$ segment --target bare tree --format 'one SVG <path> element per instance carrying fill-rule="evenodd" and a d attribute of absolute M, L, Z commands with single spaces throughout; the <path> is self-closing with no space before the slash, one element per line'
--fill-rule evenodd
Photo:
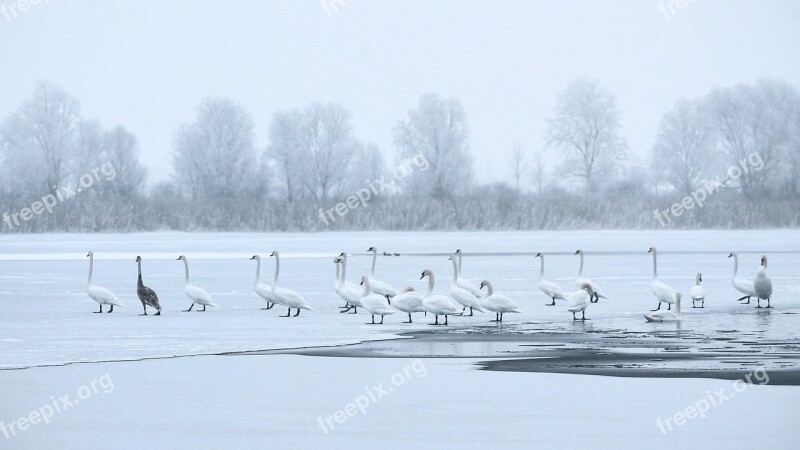
<path fill-rule="evenodd" d="M 620 116 L 614 96 L 596 82 L 584 79 L 579 79 L 572 82 L 559 97 L 553 116 L 548 119 L 548 144 L 558 149 L 565 158 L 564 163 L 569 173 L 585 180 L 588 189 L 594 188 L 598 179 L 609 175 L 624 156 L 626 147 L 624 140 L 619 136 L 620 126 Z"/>
<path fill-rule="evenodd" d="M 303 188 L 302 183 L 303 170 L 302 161 L 304 150 L 303 124 L 304 120 L 303 114 L 297 110 L 276 112 L 271 121 L 269 134 L 270 142 L 264 157 L 274 160 L 276 169 L 282 181 L 287 201 L 291 204 L 298 195 L 302 195 Z"/>
<path fill-rule="evenodd" d="M 139 147 L 137 138 L 123 127 L 118 126 L 105 134 L 103 141 L 104 142 L 103 151 L 98 155 L 97 164 L 110 164 L 110 166 L 99 166 L 107 171 L 102 173 L 108 178 L 111 171 L 105 167 L 113 167 L 113 179 L 109 178 L 110 182 L 102 185 L 104 190 L 118 196 L 128 198 L 143 195 L 146 176 L 146 170 L 139 161 Z"/>
<path fill-rule="evenodd" d="M 534 154 L 531 165 L 532 178 L 537 190 L 537 195 L 541 196 L 543 193 L 543 188 L 546 176 L 546 168 L 544 158 L 544 149 L 540 149 Z"/>
<path fill-rule="evenodd" d="M 302 155 L 302 160 L 305 173 L 303 180 L 306 189 L 315 199 L 322 201 L 344 194 L 343 189 L 346 185 L 351 171 L 351 163 L 355 152 L 360 147 L 352 135 L 349 112 L 340 106 L 331 104 L 327 105 L 316 103 L 305 108 L 304 113 L 305 118 L 303 130 L 304 141 L 304 151 Z"/>
<path fill-rule="evenodd" d="M 511 174 L 515 182 L 515 188 L 517 193 L 521 193 L 521 181 L 529 168 L 529 164 L 527 156 L 521 144 L 522 143 L 515 143 L 512 152 L 510 163 L 510 168 Z"/>
<path fill-rule="evenodd" d="M 664 177 L 674 188 L 683 193 L 690 194 L 703 184 L 717 166 L 717 154 L 715 146 L 715 135 L 707 113 L 699 101 L 680 100 L 671 111 L 666 113 L 662 119 L 654 148 L 653 168 L 656 173 Z"/>
<path fill-rule="evenodd" d="M 400 159 L 423 155 L 429 163 L 428 171 L 413 173 L 408 181 L 409 188 L 424 195 L 429 195 L 435 198 L 443 198 L 464 192 L 471 187 L 473 178 L 472 161 L 468 145 L 468 128 L 465 113 L 459 101 L 453 98 L 444 99 L 434 94 L 425 94 L 420 98 L 418 108 L 408 112 L 408 119 L 398 123 L 394 130 L 394 137 Z"/>

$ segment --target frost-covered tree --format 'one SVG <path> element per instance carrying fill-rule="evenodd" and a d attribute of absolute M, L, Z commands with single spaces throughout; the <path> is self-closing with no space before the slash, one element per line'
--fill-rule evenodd
<path fill-rule="evenodd" d="M 530 166 L 527 155 L 520 143 L 515 143 L 514 145 L 509 163 L 509 168 L 511 176 L 514 181 L 517 194 L 521 192 L 521 181 L 529 170 Z"/>
<path fill-rule="evenodd" d="M 196 117 L 193 123 L 185 126 L 178 132 L 174 145 L 173 164 L 175 176 L 195 201 L 199 199 L 235 198 L 250 190 L 256 180 L 257 157 L 254 148 L 254 122 L 245 108 L 227 99 L 210 98 L 203 101 L 196 109 Z"/>
<path fill-rule="evenodd" d="M 422 154 L 428 161 L 429 167 L 425 172 L 417 171 L 408 178 L 408 186 L 414 193 L 437 198 L 444 198 L 464 193 L 473 187 L 473 176 L 472 159 L 469 151 L 467 118 L 461 103 L 455 98 L 445 99 L 435 94 L 425 94 L 420 99 L 417 109 L 408 112 L 408 118 L 398 123 L 394 129 L 394 138 L 400 160 Z"/>
<path fill-rule="evenodd" d="M 703 185 L 703 181 L 712 177 L 719 168 L 714 130 L 707 112 L 699 101 L 680 100 L 662 119 L 654 148 L 653 163 L 654 172 L 665 179 L 678 191 L 687 194 L 691 193 Z"/>
<path fill-rule="evenodd" d="M 291 203 L 297 197 L 302 195 L 303 189 L 302 179 L 303 175 L 302 156 L 304 149 L 303 125 L 304 119 L 303 114 L 298 110 L 277 112 L 273 116 L 270 124 L 269 133 L 270 142 L 265 153 L 265 159 L 271 159 L 278 176 L 284 189 L 286 200 Z"/>
<path fill-rule="evenodd" d="M 615 97 L 597 82 L 585 79 L 579 79 L 570 83 L 566 89 L 558 98 L 554 112 L 548 120 L 547 143 L 560 151 L 564 159 L 565 171 L 569 174 L 583 179 L 588 189 L 593 189 L 601 178 L 609 176 L 625 155 L 626 143 L 620 135 L 620 116 Z"/>

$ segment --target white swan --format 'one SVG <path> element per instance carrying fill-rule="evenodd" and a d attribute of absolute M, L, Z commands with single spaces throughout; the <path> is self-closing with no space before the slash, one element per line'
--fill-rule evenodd
<path fill-rule="evenodd" d="M 345 253 L 341 253 L 334 261 L 337 265 L 338 269 L 341 265 L 341 271 L 337 270 L 337 274 L 339 277 L 335 290 L 338 295 L 347 302 L 348 306 L 339 313 L 348 313 L 351 309 L 353 314 L 357 313 L 357 307 L 364 307 L 361 301 L 362 295 L 362 291 L 356 284 L 346 281 L 346 265 L 347 257 Z"/>
<path fill-rule="evenodd" d="M 427 276 L 429 280 L 427 290 L 423 300 L 423 305 L 426 311 L 435 315 L 435 323 L 429 325 L 447 325 L 448 315 L 462 315 L 463 311 L 449 297 L 439 294 L 433 294 L 434 282 L 434 276 L 431 270 L 427 269 L 422 272 L 421 280 Z M 438 324 L 438 315 L 445 315 L 445 324 Z"/>
<path fill-rule="evenodd" d="M 463 311 L 470 307 L 470 312 L 469 316 L 473 316 L 473 310 L 477 310 L 484 313 L 484 310 L 481 306 L 481 301 L 468 291 L 459 286 L 458 281 L 458 265 L 456 256 L 453 255 L 448 258 L 452 262 L 453 268 L 453 279 L 450 285 L 450 289 L 449 291 L 452 298 L 463 306 Z"/>
<path fill-rule="evenodd" d="M 668 310 L 671 310 L 671 305 L 676 302 L 675 295 L 675 290 L 670 286 L 658 279 L 657 274 L 657 251 L 655 247 L 651 247 L 648 252 L 653 254 L 653 278 L 651 282 L 651 289 L 653 293 L 659 301 L 658 307 L 654 311 L 660 310 L 661 304 L 663 302 L 668 304 Z"/>
<path fill-rule="evenodd" d="M 584 255 L 583 251 L 579 249 L 574 253 L 580 256 L 580 263 L 578 275 L 576 279 L 576 286 L 580 288 L 584 283 L 588 283 L 592 288 L 594 292 L 594 298 L 591 303 L 597 303 L 599 300 L 599 298 L 607 298 L 602 292 L 597 284 L 591 280 L 582 276 L 582 273 L 584 265 Z"/>
<path fill-rule="evenodd" d="M 521 313 L 522 311 L 516 303 L 508 297 L 501 294 L 495 294 L 491 282 L 487 280 L 483 280 L 481 284 L 481 289 L 486 286 L 487 292 L 482 301 L 482 305 L 488 310 L 496 313 L 496 317 L 495 322 L 503 322 L 503 313 Z"/>
<path fill-rule="evenodd" d="M 394 287 L 393 287 L 387 283 L 378 280 L 374 278 L 374 273 L 376 264 L 377 254 L 377 249 L 374 247 L 370 247 L 367 251 L 373 253 L 371 268 L 369 276 L 372 291 L 376 293 L 384 296 L 390 299 L 399 293 Z"/>
<path fill-rule="evenodd" d="M 209 293 L 194 285 L 190 284 L 189 279 L 188 259 L 183 254 L 176 260 L 182 260 L 185 265 L 185 280 L 184 293 L 193 301 L 188 310 L 184 310 L 183 312 L 190 312 L 195 304 L 203 306 L 203 309 L 198 311 L 205 312 L 207 306 L 217 307 Z"/>
<path fill-rule="evenodd" d="M 90 298 L 91 298 L 99 304 L 99 311 L 94 313 L 102 313 L 102 305 L 111 305 L 107 313 L 113 312 L 113 307 L 116 306 L 124 307 L 119 301 L 115 294 L 108 289 L 94 285 L 92 282 L 93 266 L 93 251 L 90 251 L 86 254 L 90 261 L 89 272 L 86 287 L 86 291 Z"/>
<path fill-rule="evenodd" d="M 457 257 L 458 267 L 458 273 L 457 282 L 458 286 L 467 291 L 479 299 L 483 297 L 483 295 L 479 288 L 473 283 L 469 280 L 462 277 L 462 253 L 461 249 L 457 249 L 455 253 Z"/>
<path fill-rule="evenodd" d="M 690 293 L 692 300 L 693 308 L 695 308 L 695 302 L 701 302 L 700 308 L 704 308 L 705 290 L 701 283 L 702 283 L 702 273 L 698 273 L 696 276 L 696 284 L 691 288 Z"/>
<path fill-rule="evenodd" d="M 557 299 L 567 300 L 566 295 L 560 287 L 554 283 L 546 279 L 544 275 L 544 253 L 537 253 L 536 257 L 541 259 L 540 274 L 538 286 L 543 293 L 552 299 L 552 303 L 545 305 L 554 307 L 556 298 Z"/>
<path fill-rule="evenodd" d="M 585 311 L 594 295 L 594 293 L 591 287 L 588 283 L 584 283 L 581 287 L 581 289 L 568 294 L 567 299 L 569 306 L 567 310 L 573 314 L 573 320 L 583 320 L 581 321 L 590 320 L 585 318 Z M 582 312 L 582 318 L 578 319 L 574 316 L 578 312 Z"/>
<path fill-rule="evenodd" d="M 669 310 L 661 310 L 649 313 L 644 315 L 644 316 L 648 322 L 677 322 L 681 321 L 681 294 L 676 291 L 675 296 L 676 309 L 674 312 Z"/>
<path fill-rule="evenodd" d="M 369 277 L 365 275 L 362 279 L 361 283 L 364 287 L 363 295 L 360 300 L 362 305 L 372 316 L 371 322 L 366 324 L 376 324 L 374 321 L 374 315 L 381 315 L 381 321 L 377 324 L 383 324 L 384 316 L 394 314 L 395 312 L 390 305 L 388 300 L 385 296 L 371 292 Z"/>
<path fill-rule="evenodd" d="M 766 272 L 767 264 L 767 257 L 765 254 L 761 259 L 761 265 L 754 280 L 754 287 L 758 302 L 757 308 L 761 308 L 760 304 L 760 300 L 764 299 L 767 300 L 768 304 L 767 308 L 771 308 L 770 301 L 772 293 L 772 281 Z"/>
<path fill-rule="evenodd" d="M 733 287 L 745 295 L 738 299 L 739 302 L 747 298 L 747 302 L 742 304 L 749 304 L 751 297 L 756 295 L 753 281 L 743 278 L 737 277 L 738 267 L 738 254 L 735 252 L 731 252 L 727 258 L 734 258 L 734 271 L 731 280 Z"/>
<path fill-rule="evenodd" d="M 259 255 L 255 255 L 250 258 L 250 260 L 256 260 L 257 264 L 255 277 L 254 282 L 254 289 L 257 294 L 263 299 L 267 302 L 267 307 L 261 310 L 268 310 L 275 306 L 275 301 L 272 293 L 271 286 L 267 284 L 260 281 L 260 276 L 261 258 Z"/>
<path fill-rule="evenodd" d="M 408 322 L 400 322 L 403 323 L 412 323 L 411 313 L 418 312 L 426 312 L 423 304 L 424 300 L 422 294 L 416 291 L 411 287 L 406 287 L 403 292 L 392 298 L 392 306 L 397 309 L 408 314 Z"/>
<path fill-rule="evenodd" d="M 289 317 L 291 313 L 292 308 L 298 309 L 294 317 L 296 317 L 300 314 L 300 310 L 303 309 L 311 311 L 313 310 L 306 300 L 298 293 L 292 290 L 278 286 L 278 279 L 280 267 L 279 251 L 274 251 L 269 255 L 276 258 L 276 267 L 272 287 L 272 294 L 276 302 L 288 308 L 287 315 L 282 317 Z"/>

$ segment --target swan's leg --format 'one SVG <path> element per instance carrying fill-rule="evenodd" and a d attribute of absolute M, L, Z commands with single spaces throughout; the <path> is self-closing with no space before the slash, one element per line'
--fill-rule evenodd
<path fill-rule="evenodd" d="M 341 309 L 348 309 L 348 310 L 353 306 L 348 302 L 346 302 L 344 306 L 338 308 Z"/>
<path fill-rule="evenodd" d="M 112 305 L 114 304 L 110 305 L 110 309 L 106 312 L 108 313 L 112 313 L 113 311 L 114 305 Z"/>
<path fill-rule="evenodd" d="M 473 316 L 474 315 L 473 311 L 473 307 L 470 307 L 470 312 L 469 316 Z M 463 315 L 463 312 L 462 313 Z"/>
<path fill-rule="evenodd" d="M 348 303 L 346 307 L 338 307 L 343 310 L 339 312 L 341 313 L 347 313 L 354 307 Z"/>
<path fill-rule="evenodd" d="M 140 316 L 144 315 L 145 317 L 147 314 L 146 309 L 146 305 L 144 302 L 142 303 L 144 312 Z"/>
<path fill-rule="evenodd" d="M 94 312 L 92 313 L 100 313 L 104 312 L 102 310 L 102 304 L 99 304 L 99 309 L 101 310 Z"/>
<path fill-rule="evenodd" d="M 190 312 L 192 309 L 194 305 L 194 303 L 192 303 L 189 308 L 190 309 L 184 310 L 182 311 L 184 312 Z"/>
<path fill-rule="evenodd" d="M 351 313 L 355 314 L 359 313 L 357 312 L 357 308 L 354 304 L 353 307 L 353 312 Z"/>
<path fill-rule="evenodd" d="M 267 308 L 268 310 L 273 308 L 275 304 L 274 302 L 268 302 Z"/>
<path fill-rule="evenodd" d="M 380 324 L 383 324 L 383 321 L 385 316 L 383 315 L 381 315 L 381 320 Z"/>
<path fill-rule="evenodd" d="M 300 312 L 300 308 L 297 308 L 297 311 L 295 315 L 293 316 L 295 317 L 299 316 Z"/>
<path fill-rule="evenodd" d="M 499 313 L 499 322 L 502 322 L 503 320 L 503 313 L 501 313 L 503 312 Z"/>
<path fill-rule="evenodd" d="M 763 308 L 760 305 L 760 300 L 761 300 L 759 296 L 757 299 L 757 303 L 758 301 L 756 308 Z"/>
<path fill-rule="evenodd" d="M 279 316 L 282 317 L 289 317 L 291 313 L 291 308 L 289 308 L 287 312 L 287 315 L 283 316 Z"/>
<path fill-rule="evenodd" d="M 768 306 L 765 308 L 772 308 L 770 304 L 770 298 L 767 299 L 768 303 Z"/>
<path fill-rule="evenodd" d="M 408 313 L 408 319 L 410 319 L 406 322 L 400 322 L 403 323 L 412 323 L 411 313 Z"/>
<path fill-rule="evenodd" d="M 435 323 L 433 324 L 428 324 L 431 325 L 438 325 L 438 314 L 435 314 Z"/>
<path fill-rule="evenodd" d="M 656 311 L 660 310 L 661 305 L 661 301 L 660 301 L 657 308 L 654 310 L 650 310 L 652 311 Z"/>
<path fill-rule="evenodd" d="M 391 304 L 391 299 L 389 295 L 386 295 L 387 302 L 388 302 L 390 306 Z"/>
<path fill-rule="evenodd" d="M 448 315 L 445 315 L 445 322 L 444 324 L 445 326 L 448 325 Z"/>
<path fill-rule="evenodd" d="M 671 310 L 671 305 L 672 304 L 668 303 L 668 310 L 672 311 Z"/>
<path fill-rule="evenodd" d="M 552 297 L 552 303 L 548 304 L 544 304 L 547 306 L 555 306 L 555 297 Z"/>
<path fill-rule="evenodd" d="M 577 320 L 575 316 L 575 312 L 571 313 L 573 314 L 573 321 Z"/>
<path fill-rule="evenodd" d="M 206 305 L 203 305 L 203 309 L 202 310 L 198 309 L 197 312 L 205 312 L 206 310 Z"/>
<path fill-rule="evenodd" d="M 750 304 L 750 300 L 751 298 L 750 296 L 746 296 L 747 302 L 743 303 L 744 304 Z"/>
<path fill-rule="evenodd" d="M 585 311 L 586 310 L 582 311 L 582 319 L 580 320 L 585 321 L 590 319 L 586 319 L 585 316 Z"/>

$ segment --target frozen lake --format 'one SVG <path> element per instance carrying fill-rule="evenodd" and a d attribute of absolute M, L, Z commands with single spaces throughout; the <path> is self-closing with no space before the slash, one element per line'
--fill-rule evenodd
<path fill-rule="evenodd" d="M 615 448 L 619 439 L 647 440 L 656 448 L 723 444 L 731 448 L 748 448 L 767 440 L 777 448 L 791 448 L 800 387 L 779 385 L 778 370 L 795 369 L 800 340 L 800 230 L 730 231 L 455 233 L 359 233 L 281 234 L 170 233 L 74 235 L 0 235 L 0 370 L 0 421 L 10 422 L 65 394 L 107 374 L 114 382 L 114 391 L 97 393 L 82 405 L 10 438 L 12 448 L 35 448 L 65 442 L 93 449 L 114 438 L 122 447 L 139 448 L 143 433 L 165 445 L 213 448 L 236 442 L 242 448 L 320 446 L 358 448 L 423 446 L 473 448 L 495 443 L 524 448 L 532 442 L 551 449 L 568 441 L 580 447 Z M 462 272 L 471 280 L 491 279 L 497 292 L 508 294 L 522 306 L 523 314 L 507 314 L 503 325 L 490 324 L 491 314 L 451 318 L 449 327 L 431 327 L 420 313 L 412 325 L 399 323 L 406 318 L 397 313 L 380 326 L 365 325 L 370 316 L 338 313 L 341 302 L 333 290 L 334 254 L 350 252 L 348 279 L 353 282 L 370 268 L 369 246 L 401 256 L 379 256 L 375 277 L 397 286 L 426 287 L 419 279 L 422 269 L 431 268 L 437 276 L 437 292 L 446 293 L 453 271 L 446 255 L 460 247 L 465 253 Z M 740 398 L 664 434 L 655 420 L 669 418 L 718 389 L 731 389 L 731 380 L 701 379 L 701 371 L 732 368 L 752 370 L 765 366 L 777 383 L 749 388 Z M 573 254 L 579 247 L 587 253 L 584 274 L 598 283 L 609 298 L 588 306 L 586 323 L 574 323 L 563 302 L 552 308 L 536 286 L 540 266 L 533 254 L 546 252 L 546 276 L 572 292 L 579 261 Z M 659 248 L 659 277 L 686 294 L 700 271 L 707 291 L 706 309 L 693 309 L 685 304 L 682 324 L 647 324 L 641 315 L 657 305 L 649 289 L 653 261 L 647 251 L 653 244 Z M 300 291 L 315 309 L 296 318 L 280 318 L 285 309 L 261 310 L 265 303 L 252 291 L 256 253 L 262 255 L 262 280 L 270 281 L 274 263 L 267 257 L 272 250 L 281 251 L 281 285 Z M 390 377 L 418 356 L 425 362 L 426 376 L 408 381 L 408 387 L 327 431 L 318 422 L 345 406 L 369 387 Z M 592 365 L 604 349 L 622 354 L 677 350 L 688 355 L 714 353 L 711 358 L 663 363 L 678 372 L 678 378 L 618 378 L 593 375 L 621 375 L 638 364 Z M 753 277 L 762 254 L 767 254 L 774 287 L 772 311 L 736 303 L 739 296 L 729 284 L 734 262 L 726 257 L 732 250 L 740 253 L 740 275 Z M 126 306 L 110 314 L 92 314 L 98 307 L 83 291 L 88 269 L 87 250 L 95 251 L 94 283 L 112 289 Z M 189 257 L 192 282 L 212 293 L 220 308 L 186 314 L 181 253 Z M 136 293 L 136 255 L 143 256 L 144 283 L 158 291 L 164 311 L 161 317 L 143 317 Z M 556 350 L 554 361 L 576 356 L 587 375 L 524 372 L 560 372 L 529 365 L 541 349 Z M 392 339 L 409 332 L 434 332 L 397 341 Z M 326 358 L 297 355 L 375 356 Z M 262 354 L 212 355 L 255 351 Z M 734 425 L 746 415 L 747 427 Z"/>

